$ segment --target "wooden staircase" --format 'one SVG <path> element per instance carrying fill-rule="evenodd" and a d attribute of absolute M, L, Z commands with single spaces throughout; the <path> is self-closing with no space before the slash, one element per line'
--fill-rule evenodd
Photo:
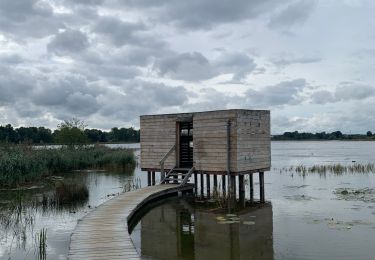
<path fill-rule="evenodd" d="M 161 181 L 160 183 L 163 184 L 172 183 L 179 184 L 179 186 L 182 186 L 189 182 L 191 176 L 195 169 L 194 167 L 190 168 L 179 168 L 175 167 L 171 169 Z"/>

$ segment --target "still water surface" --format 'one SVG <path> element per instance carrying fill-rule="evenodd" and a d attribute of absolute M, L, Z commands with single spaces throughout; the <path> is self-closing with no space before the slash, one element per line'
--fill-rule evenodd
<path fill-rule="evenodd" d="M 375 194 L 370 194 L 364 198 L 360 196 L 345 200 L 334 193 L 337 189 L 344 188 L 360 189 L 367 188 L 375 188 L 375 174 L 346 174 L 338 176 L 333 174 L 320 175 L 311 173 L 304 176 L 291 172 L 279 170 L 290 166 L 339 163 L 344 164 L 375 162 L 375 142 L 332 142 L 272 142 L 272 170 L 265 175 L 266 197 L 271 203 L 260 209 L 249 209 L 238 213 L 239 223 L 229 224 L 219 224 L 219 219 L 227 216 L 214 213 L 196 206 L 187 199 L 169 199 L 150 210 L 140 221 L 133 231 L 132 238 L 139 252 L 146 257 L 161 259 L 374 259 L 375 251 Z M 0 221 L 0 259 L 34 259 L 36 254 L 35 235 L 43 228 L 47 228 L 47 259 L 66 259 L 70 235 L 78 219 L 97 206 L 122 191 L 129 185 L 129 181 L 137 179 L 144 187 L 147 183 L 145 174 L 137 167 L 134 172 L 122 173 L 87 171 L 63 174 L 64 178 L 71 178 L 86 185 L 89 191 L 89 199 L 74 207 L 58 210 L 25 205 L 23 212 L 26 224 L 15 230 L 6 225 L 6 221 Z M 9 201 L 14 194 L 8 191 L 0 191 L 0 216 L 6 214 Z M 24 192 L 28 198 L 37 197 L 44 193 L 48 193 L 48 187 Z M 255 178 L 255 197 L 258 190 L 257 178 Z"/>

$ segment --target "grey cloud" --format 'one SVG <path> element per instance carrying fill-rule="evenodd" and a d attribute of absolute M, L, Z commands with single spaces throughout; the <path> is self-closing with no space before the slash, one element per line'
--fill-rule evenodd
<path fill-rule="evenodd" d="M 318 57 L 312 57 L 314 56 L 308 57 L 310 56 L 302 57 L 284 57 L 286 56 L 272 59 L 272 63 L 276 65 L 277 66 L 283 67 L 288 66 L 294 64 L 306 64 L 320 62 L 322 59 Z"/>
<path fill-rule="evenodd" d="M 196 81 L 208 79 L 215 75 L 207 58 L 202 55 L 203 54 L 196 52 L 191 53 L 185 53 L 179 54 L 159 60 L 155 65 L 160 75 L 165 76 L 175 79 L 190 81 Z"/>
<path fill-rule="evenodd" d="M 38 38 L 47 36 L 55 32 L 60 28 L 64 28 L 63 23 L 58 20 L 54 15 L 52 7 L 46 1 L 28 0 L 2 0 L 0 3 L 0 29 L 8 35 L 19 40 L 24 40 L 24 37 L 33 37 Z"/>
<path fill-rule="evenodd" d="M 19 69 L 15 70 L 7 66 L 0 65 L 0 105 L 4 104 L 8 104 L 14 102 L 16 98 L 24 97 L 30 92 L 31 88 L 36 81 L 31 74 Z"/>
<path fill-rule="evenodd" d="M 206 80 L 217 76 L 221 74 L 233 74 L 232 81 L 238 81 L 244 78 L 247 74 L 252 72 L 256 67 L 256 65 L 252 58 L 245 54 L 237 52 L 231 53 L 224 52 L 220 54 L 220 56 L 210 61 L 199 52 L 195 52 L 191 53 L 187 53 L 175 54 L 171 56 L 157 60 L 154 66 L 154 68 L 158 71 L 159 75 L 181 80 L 190 81 L 197 81 Z"/>
<path fill-rule="evenodd" d="M 351 82 L 347 82 L 339 85 L 333 91 L 321 90 L 315 91 L 310 94 L 311 103 L 322 104 L 341 102 L 341 101 L 364 100 L 375 96 L 375 88 L 369 85 L 361 84 Z"/>
<path fill-rule="evenodd" d="M 311 97 L 312 103 L 320 104 L 324 104 L 336 101 L 333 95 L 330 91 L 322 90 L 321 91 L 317 91 L 313 93 L 312 93 L 310 97 Z"/>
<path fill-rule="evenodd" d="M 295 80 L 282 82 L 275 85 L 267 86 L 259 90 L 254 90 L 250 89 L 245 92 L 246 103 L 250 106 L 263 107 L 277 106 L 286 105 L 294 105 L 300 103 L 301 101 L 300 95 L 303 91 L 307 85 L 306 81 L 303 79 L 297 79 Z"/>
<path fill-rule="evenodd" d="M 214 67 L 218 68 L 219 73 L 233 73 L 232 81 L 237 82 L 241 80 L 248 74 L 254 71 L 256 67 L 254 60 L 249 56 L 247 54 L 238 52 L 230 53 L 224 52 L 218 59 L 214 61 Z"/>
<path fill-rule="evenodd" d="M 235 2 L 228 0 L 207 0 L 203 1 L 199 0 L 182 1 L 166 0 L 167 1 L 159 0 L 126 0 L 124 1 L 120 0 L 118 3 L 127 7 L 134 8 L 142 11 L 147 10 L 152 20 L 156 20 L 165 23 L 165 22 L 170 23 L 182 28 L 195 29 L 209 29 L 218 24 L 234 22 L 245 20 L 252 19 L 260 15 L 275 9 L 282 3 L 282 1 L 272 0 L 254 0 L 250 1 L 246 0 L 239 0 Z"/>
<path fill-rule="evenodd" d="M 283 29 L 288 29 L 294 25 L 304 23 L 308 18 L 312 12 L 316 5 L 317 1 L 315 0 L 299 0 L 290 4 L 285 8 L 280 11 L 277 15 L 273 16 L 268 24 L 270 28 Z"/>
<path fill-rule="evenodd" d="M 47 46 L 48 51 L 56 54 L 57 55 L 62 56 L 76 53 L 81 52 L 87 49 L 89 45 L 89 42 L 87 36 L 82 32 L 78 30 L 68 29 L 63 32 L 57 34 L 51 41 Z"/>
<path fill-rule="evenodd" d="M 135 114 L 137 115 L 151 113 L 156 113 L 165 108 L 173 109 L 173 107 L 183 105 L 188 102 L 188 92 L 183 86 L 176 86 L 174 87 L 163 84 L 141 81 L 130 81 L 123 89 L 109 90 L 104 94 L 100 95 L 99 102 L 101 105 L 100 114 L 103 116 L 107 116 L 120 119 L 127 120 L 133 119 Z"/>
<path fill-rule="evenodd" d="M 76 92 L 69 95 L 66 100 L 66 108 L 72 112 L 74 114 L 82 116 L 85 115 L 89 115 L 94 113 L 99 109 L 99 105 L 95 97 L 89 94 L 85 94 L 78 92 Z"/>
<path fill-rule="evenodd" d="M 16 53 L 4 53 L 0 54 L 0 64 L 16 65 L 17 64 L 23 63 L 25 61 L 23 57 L 20 55 Z"/>
<path fill-rule="evenodd" d="M 375 96 L 375 88 L 371 86 L 367 85 L 350 83 L 348 83 L 337 87 L 335 91 L 335 97 L 337 101 L 356 100 L 360 100 Z"/>
<path fill-rule="evenodd" d="M 143 23 L 126 22 L 114 17 L 106 16 L 101 16 L 93 28 L 93 32 L 107 36 L 113 44 L 117 46 L 121 46 L 127 44 L 132 44 L 141 43 L 142 40 L 138 34 L 141 31 L 146 31 L 146 27 Z"/>

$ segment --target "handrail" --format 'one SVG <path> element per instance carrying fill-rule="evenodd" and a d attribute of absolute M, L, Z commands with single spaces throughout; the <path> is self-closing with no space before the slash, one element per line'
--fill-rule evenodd
<path fill-rule="evenodd" d="M 175 165 L 173 168 L 169 170 L 169 171 L 166 175 L 161 178 L 160 183 L 161 184 L 163 184 L 166 178 L 169 178 L 167 177 L 171 174 L 170 173 L 174 172 L 173 171 L 176 167 Z"/>
<path fill-rule="evenodd" d="M 165 174 L 164 169 L 164 163 L 165 161 L 169 156 L 176 148 L 176 144 L 174 144 L 170 149 L 163 157 L 160 161 L 159 164 L 160 164 L 162 179 L 163 179 Z"/>
<path fill-rule="evenodd" d="M 180 185 L 181 186 L 185 185 L 188 181 L 193 172 L 194 172 L 195 168 L 194 165 L 188 172 L 185 176 L 183 180 Z"/>

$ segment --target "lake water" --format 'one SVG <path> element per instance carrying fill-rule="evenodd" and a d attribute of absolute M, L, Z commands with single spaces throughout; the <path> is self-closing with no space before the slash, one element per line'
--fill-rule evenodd
<path fill-rule="evenodd" d="M 310 173 L 303 176 L 292 171 L 284 171 L 291 166 L 339 163 L 345 165 L 356 163 L 375 163 L 375 142 L 343 142 L 339 141 L 321 142 L 272 142 L 272 171 L 265 173 L 266 198 L 270 203 L 263 207 L 242 210 L 236 217 L 214 213 L 193 203 L 188 199 L 168 199 L 160 203 L 146 213 L 132 232 L 132 238 L 139 252 L 146 257 L 161 259 L 374 259 L 375 251 L 375 191 L 375 175 L 358 173 L 341 175 Z M 145 173 L 136 168 L 134 172 L 122 173 L 94 171 L 86 171 L 63 174 L 64 179 L 70 178 L 87 186 L 89 193 L 89 198 L 70 208 L 48 208 L 25 202 L 21 212 L 9 214 L 9 204 L 20 192 L 0 191 L 0 259 L 24 259 L 35 258 L 37 250 L 35 237 L 42 228 L 47 229 L 47 259 L 66 259 L 70 235 L 78 219 L 97 206 L 129 187 L 134 179 L 144 187 L 147 183 Z M 25 201 L 34 201 L 49 192 L 51 188 L 47 187 L 22 192 Z M 365 193 L 353 191 L 353 196 L 342 196 L 341 190 L 350 190 L 369 188 Z M 255 197 L 258 197 L 258 178 L 255 177 Z M 240 223 L 222 224 L 222 218 Z"/>

